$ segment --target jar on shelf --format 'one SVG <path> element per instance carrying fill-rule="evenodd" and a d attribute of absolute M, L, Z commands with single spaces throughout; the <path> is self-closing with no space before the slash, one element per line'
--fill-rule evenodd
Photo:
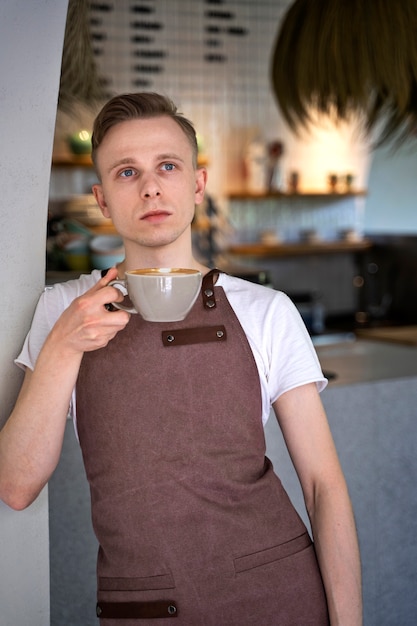
<path fill-rule="evenodd" d="M 248 192 L 256 194 L 266 193 L 267 188 L 267 173 L 268 157 L 267 148 L 264 142 L 260 138 L 256 138 L 248 144 L 244 157 L 245 175 L 246 188 Z"/>

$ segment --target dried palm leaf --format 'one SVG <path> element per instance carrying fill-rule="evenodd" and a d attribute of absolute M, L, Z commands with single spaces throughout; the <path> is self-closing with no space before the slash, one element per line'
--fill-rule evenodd
<path fill-rule="evenodd" d="M 62 110 L 68 113 L 72 113 L 78 103 L 93 107 L 105 97 L 103 86 L 97 71 L 92 48 L 89 24 L 89 2 L 85 0 L 69 0 L 63 50 L 58 106 Z"/>
<path fill-rule="evenodd" d="M 383 143 L 395 136 L 402 138 L 417 131 L 417 0 L 313 0 L 296 0 L 290 7 L 283 19 L 273 49 L 271 61 L 271 80 L 278 104 L 287 122 L 296 131 L 311 124 L 313 110 L 333 116 L 337 119 L 346 120 L 359 115 L 364 116 L 366 133 L 370 134 L 379 129 L 379 143 Z"/>

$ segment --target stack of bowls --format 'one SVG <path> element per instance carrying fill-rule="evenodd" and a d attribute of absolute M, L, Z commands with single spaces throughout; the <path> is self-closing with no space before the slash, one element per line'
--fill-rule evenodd
<path fill-rule="evenodd" d="M 94 269 L 107 269 L 124 260 L 124 247 L 122 238 L 116 235 L 100 235 L 93 237 L 90 241 L 90 250 L 91 264 Z"/>
<path fill-rule="evenodd" d="M 69 270 L 82 272 L 90 270 L 90 260 L 89 241 L 87 237 L 80 235 L 78 236 L 74 236 L 64 243 L 62 247 L 62 253 L 65 264 Z"/>

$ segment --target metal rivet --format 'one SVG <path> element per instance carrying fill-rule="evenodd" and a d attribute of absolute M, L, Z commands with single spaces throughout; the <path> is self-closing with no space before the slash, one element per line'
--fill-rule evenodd
<path fill-rule="evenodd" d="M 209 308 L 211 308 L 215 307 L 215 301 L 211 300 L 209 300 L 206 302 L 206 306 Z"/>
<path fill-rule="evenodd" d="M 168 608 L 168 613 L 171 615 L 175 614 L 177 611 L 176 607 L 173 605 L 169 605 Z"/>
<path fill-rule="evenodd" d="M 172 335 L 168 335 L 167 337 L 167 341 L 169 342 L 173 342 L 175 339 L 176 338 Z"/>
<path fill-rule="evenodd" d="M 224 334 L 224 332 L 220 330 L 218 330 L 217 333 L 216 332 L 218 338 L 222 338 Z"/>
<path fill-rule="evenodd" d="M 100 616 L 102 613 L 102 609 L 98 604 L 96 607 L 96 613 L 97 617 L 101 617 Z"/>
<path fill-rule="evenodd" d="M 212 289 L 209 288 L 205 290 L 204 293 L 207 297 L 210 297 L 214 295 L 214 293 Z"/>

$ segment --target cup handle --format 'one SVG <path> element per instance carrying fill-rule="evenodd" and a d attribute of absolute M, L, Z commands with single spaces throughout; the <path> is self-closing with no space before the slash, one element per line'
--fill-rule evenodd
<path fill-rule="evenodd" d="M 122 279 L 116 279 L 109 282 L 107 286 L 114 286 L 122 292 L 122 294 L 126 296 L 127 294 L 126 280 Z M 130 313 L 137 314 L 138 312 L 133 306 L 131 307 L 126 306 L 121 303 L 114 302 L 110 303 L 117 309 L 126 311 Z"/>

